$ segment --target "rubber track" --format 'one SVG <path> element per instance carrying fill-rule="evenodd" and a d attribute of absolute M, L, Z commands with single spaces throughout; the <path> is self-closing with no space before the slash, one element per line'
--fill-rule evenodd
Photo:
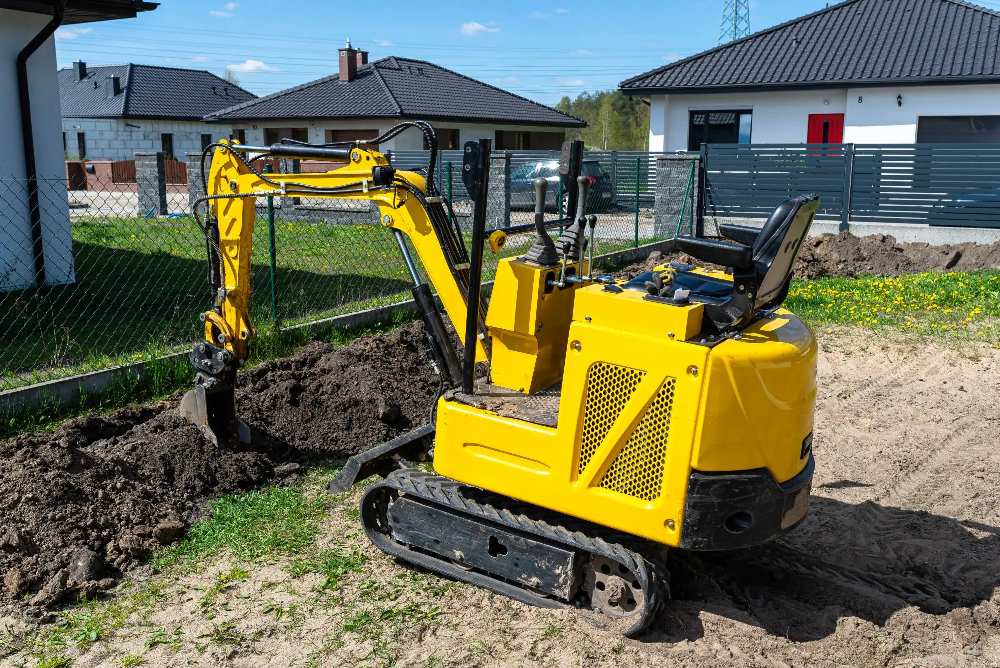
<path fill-rule="evenodd" d="M 361 510 L 365 531 L 374 544 L 388 554 L 416 564 L 448 577 L 484 587 L 528 604 L 550 608 L 574 607 L 570 602 L 558 600 L 504 580 L 496 579 L 478 571 L 465 569 L 446 559 L 407 548 L 365 521 L 367 501 L 376 493 L 390 490 L 417 497 L 453 511 L 534 535 L 581 552 L 603 556 L 625 565 L 640 583 L 646 599 L 643 611 L 622 633 L 627 636 L 637 635 L 650 624 L 669 595 L 665 562 L 658 550 L 627 535 L 617 534 L 606 528 L 463 484 L 444 477 L 411 469 L 402 469 L 366 489 L 361 501 Z"/>

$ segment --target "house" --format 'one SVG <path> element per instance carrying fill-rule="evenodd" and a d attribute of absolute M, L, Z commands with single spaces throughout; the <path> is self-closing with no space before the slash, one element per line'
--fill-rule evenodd
<path fill-rule="evenodd" d="M 187 152 L 200 150 L 214 141 L 229 137 L 232 129 L 226 124 L 204 123 L 203 116 L 224 108 L 256 99 L 255 95 L 207 71 L 132 64 L 92 67 L 78 61 L 58 72 L 63 145 L 67 158 L 79 160 L 131 160 L 135 151 L 161 151 L 167 156 L 185 162 Z"/>
<path fill-rule="evenodd" d="M 1000 13 L 958 0 L 850 0 L 628 79 L 619 85 L 625 94 L 649 96 L 651 106 L 650 151 L 698 150 L 702 143 L 798 144 L 803 143 L 933 143 L 1000 142 Z"/>
<path fill-rule="evenodd" d="M 435 125 L 440 149 L 458 149 L 467 141 L 487 137 L 494 139 L 495 149 L 559 149 L 564 139 L 565 129 L 586 126 L 584 121 L 551 108 L 428 62 L 397 57 L 389 57 L 369 63 L 367 52 L 351 48 L 349 40 L 347 46 L 339 50 L 339 68 L 336 74 L 207 115 L 205 120 L 232 125 L 234 135 L 239 141 L 253 145 L 271 144 L 287 138 L 316 143 L 374 138 L 402 120 L 424 119 Z M 383 150 L 426 149 L 422 133 L 412 128 L 380 145 Z"/>
<path fill-rule="evenodd" d="M 63 147 L 60 143 L 59 93 L 54 35 L 59 26 L 134 17 L 139 13 L 155 9 L 158 4 L 136 0 L 0 0 L 0 91 L 5 91 L 0 97 L 0 179 L 3 189 L 2 211 L 0 215 L 0 292 L 74 282 L 74 273 Z"/>

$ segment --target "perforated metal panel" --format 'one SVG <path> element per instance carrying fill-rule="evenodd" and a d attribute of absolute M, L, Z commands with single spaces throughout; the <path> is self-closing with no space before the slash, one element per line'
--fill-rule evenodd
<path fill-rule="evenodd" d="M 667 378 L 601 481 L 600 487 L 648 501 L 655 499 L 660 495 L 666 458 L 671 414 L 676 382 L 676 378 Z"/>
<path fill-rule="evenodd" d="M 587 393 L 585 406 L 578 473 L 582 473 L 641 380 L 646 375 L 646 371 L 599 362 L 591 366 L 587 379 Z"/>

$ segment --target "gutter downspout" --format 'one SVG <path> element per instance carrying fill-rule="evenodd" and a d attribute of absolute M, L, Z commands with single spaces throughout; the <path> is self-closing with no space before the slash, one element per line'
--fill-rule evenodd
<path fill-rule="evenodd" d="M 52 36 L 62 23 L 67 0 L 56 0 L 52 19 L 19 53 L 16 60 L 21 128 L 26 176 L 34 260 L 36 285 L 40 288 L 44 287 L 46 282 L 40 208 L 38 192 L 38 180 L 33 137 L 27 66 L 27 60 L 42 44 Z"/>

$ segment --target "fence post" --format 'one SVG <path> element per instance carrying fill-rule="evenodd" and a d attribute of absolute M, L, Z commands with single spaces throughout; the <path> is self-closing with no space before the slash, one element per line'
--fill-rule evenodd
<path fill-rule="evenodd" d="M 139 210 L 139 215 L 143 216 L 150 212 L 159 216 L 167 216 L 168 210 L 166 191 L 165 158 L 163 152 L 134 152 Z"/>
<path fill-rule="evenodd" d="M 853 170 L 855 151 L 855 146 L 853 143 L 845 144 L 845 163 L 844 180 L 842 202 L 842 213 L 839 231 L 843 232 L 849 230 L 851 204 L 853 180 Z"/>
<path fill-rule="evenodd" d="M 190 212 L 194 214 L 194 202 L 199 198 L 205 196 L 206 189 L 201 176 L 201 169 L 202 151 L 190 152 L 186 153 L 187 163 L 188 199 Z"/>
<path fill-rule="evenodd" d="M 274 327 L 276 331 L 280 329 L 278 313 L 278 302 L 276 268 L 276 236 L 275 231 L 273 197 L 268 195 L 267 200 L 268 230 L 269 238 L 270 268 L 270 282 L 271 296 L 272 316 Z M 266 173 L 272 173 L 272 163 L 265 163 L 263 171 Z"/>
<path fill-rule="evenodd" d="M 703 143 L 700 148 L 699 157 L 696 199 L 697 205 L 697 228 L 695 236 L 701 237 L 704 236 L 704 220 L 707 207 L 708 186 L 707 181 L 708 154 L 707 145 Z"/>
<path fill-rule="evenodd" d="M 447 212 L 449 222 L 454 226 L 454 221 L 452 220 L 453 202 L 453 182 L 452 163 L 450 160 L 447 164 L 447 194 L 449 206 Z"/>
<path fill-rule="evenodd" d="M 619 181 L 618 176 L 618 151 L 611 151 L 611 177 L 612 199 L 610 203 L 613 206 L 617 204 L 618 185 Z"/>
<path fill-rule="evenodd" d="M 635 185 L 635 206 L 634 245 L 638 249 L 639 241 L 639 204 L 640 174 L 640 169 L 641 159 L 638 155 L 636 158 Z"/>
<path fill-rule="evenodd" d="M 487 197 L 487 223 L 492 229 L 510 226 L 511 202 L 510 170 L 511 154 L 506 152 L 495 152 L 490 155 L 489 166 L 489 181 L 490 187 Z"/>

